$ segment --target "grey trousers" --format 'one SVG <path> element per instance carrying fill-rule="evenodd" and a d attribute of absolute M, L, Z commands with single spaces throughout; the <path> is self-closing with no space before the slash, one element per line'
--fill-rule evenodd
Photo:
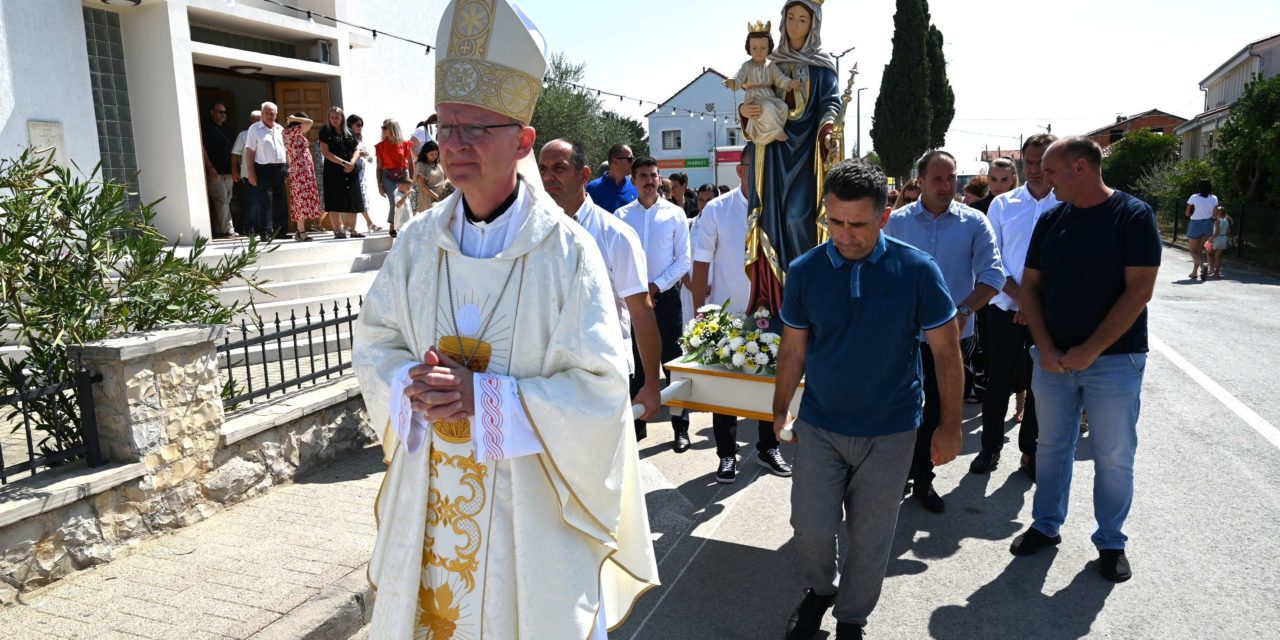
<path fill-rule="evenodd" d="M 916 439 L 915 429 L 885 436 L 859 438 L 843 436 L 797 420 L 794 427 L 797 437 L 791 498 L 792 507 L 791 522 L 801 567 L 808 585 L 819 595 L 837 594 L 833 614 L 837 621 L 864 626 L 879 599 L 891 549 L 899 509 Z M 838 566 L 837 534 L 842 524 L 847 528 L 848 546 L 842 566 Z"/>

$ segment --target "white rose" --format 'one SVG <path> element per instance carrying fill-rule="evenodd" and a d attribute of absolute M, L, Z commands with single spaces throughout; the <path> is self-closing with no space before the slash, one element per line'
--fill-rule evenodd
<path fill-rule="evenodd" d="M 746 349 L 747 353 L 752 354 L 759 353 L 760 349 L 759 345 L 755 342 L 748 342 L 746 345 Z"/>
<path fill-rule="evenodd" d="M 764 366 L 769 364 L 770 359 L 768 354 L 762 352 L 755 354 L 754 361 L 757 365 Z"/>
<path fill-rule="evenodd" d="M 740 353 L 735 353 L 732 357 L 732 362 L 733 366 L 738 367 L 742 367 L 745 363 L 746 360 L 744 355 Z"/>

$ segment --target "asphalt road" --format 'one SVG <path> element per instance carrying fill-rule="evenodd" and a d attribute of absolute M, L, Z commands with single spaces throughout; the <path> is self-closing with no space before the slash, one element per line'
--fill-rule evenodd
<path fill-rule="evenodd" d="M 979 445 L 977 408 L 968 406 L 964 455 L 940 470 L 936 486 L 947 502 L 947 514 L 931 515 L 909 500 L 903 505 L 883 596 L 866 630 L 871 639 L 1069 640 L 1078 638 L 1227 639 L 1280 638 L 1280 441 L 1271 425 L 1280 425 L 1280 280 L 1227 269 L 1224 281 L 1189 282 L 1190 260 L 1184 252 L 1167 249 L 1150 315 L 1154 344 L 1146 373 L 1137 460 L 1135 502 L 1126 528 L 1134 579 L 1116 586 L 1097 575 L 1093 533 L 1091 444 L 1087 435 L 1079 445 L 1070 511 L 1060 548 L 1017 560 L 1007 552 L 1011 539 L 1029 525 L 1033 485 L 1017 471 L 1016 432 L 1006 446 L 1000 468 L 985 477 L 966 473 Z M 788 614 L 800 598 L 804 586 L 790 545 L 789 480 L 771 476 L 749 461 L 734 485 L 717 485 L 709 414 L 694 414 L 695 448 L 679 456 L 670 451 L 666 423 L 652 423 L 641 446 L 663 586 L 646 595 L 612 639 L 781 639 Z M 754 422 L 739 428 L 744 452 L 753 450 Z M 818 638 L 834 637 L 834 621 L 828 616 Z"/>

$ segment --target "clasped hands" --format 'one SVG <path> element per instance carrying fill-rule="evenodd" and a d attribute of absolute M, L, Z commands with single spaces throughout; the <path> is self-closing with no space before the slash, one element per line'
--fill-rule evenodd
<path fill-rule="evenodd" d="M 410 401 L 412 410 L 425 415 L 428 420 L 454 421 L 466 419 L 474 414 L 474 397 L 473 372 L 453 360 L 433 345 L 425 354 L 422 363 L 410 368 L 409 375 L 412 383 L 404 389 L 405 396 Z"/>
<path fill-rule="evenodd" d="M 1049 372 L 1056 373 L 1077 372 L 1086 370 L 1094 363 L 1100 354 L 1093 351 L 1082 345 L 1069 348 L 1065 353 L 1054 347 L 1041 350 L 1040 357 L 1041 368 Z"/>

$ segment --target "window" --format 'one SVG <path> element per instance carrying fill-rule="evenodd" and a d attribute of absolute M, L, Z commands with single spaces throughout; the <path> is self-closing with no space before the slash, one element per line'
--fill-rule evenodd
<path fill-rule="evenodd" d="M 1117 142 L 1124 137 L 1125 131 L 1121 129 L 1112 129 L 1109 134 L 1109 144 Z"/>
<path fill-rule="evenodd" d="M 679 130 L 666 130 L 662 132 L 662 150 L 682 150 L 682 132 Z"/>
<path fill-rule="evenodd" d="M 735 146 L 742 144 L 740 140 L 740 129 L 734 128 L 730 128 L 726 130 L 727 142 L 727 146 Z"/>

